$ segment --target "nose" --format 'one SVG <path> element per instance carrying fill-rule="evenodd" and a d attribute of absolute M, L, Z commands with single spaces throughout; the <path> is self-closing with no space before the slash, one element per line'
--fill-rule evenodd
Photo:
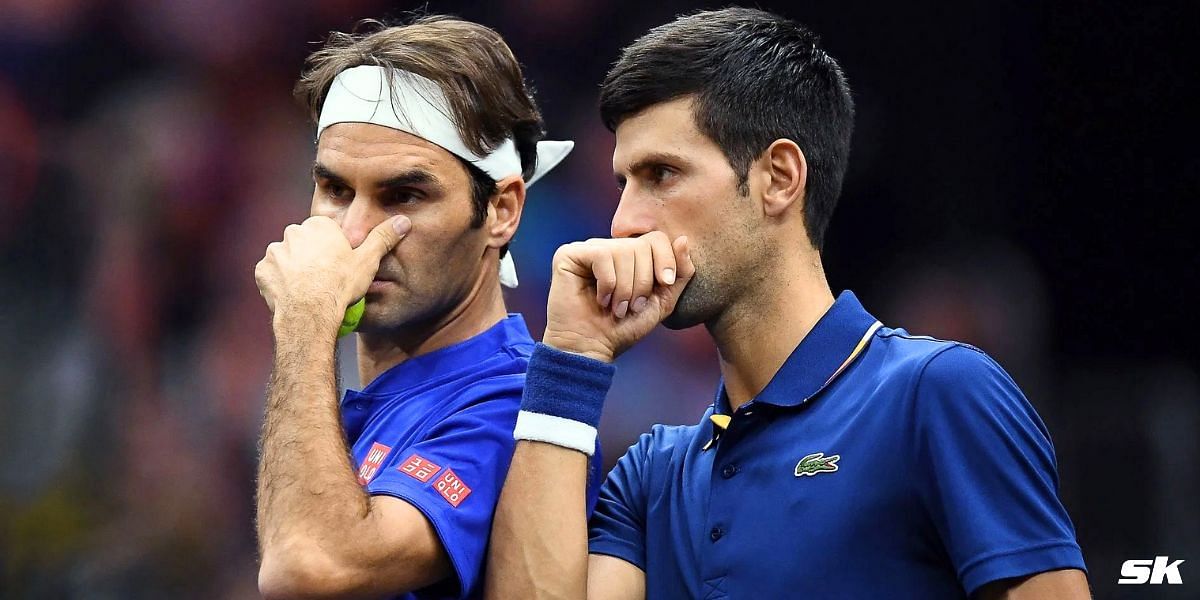
<path fill-rule="evenodd" d="M 655 222 L 650 209 L 651 203 L 640 201 L 636 194 L 630 187 L 626 187 L 622 192 L 621 198 L 611 224 L 611 234 L 613 238 L 636 237 L 649 232 L 655 230 Z"/>
<path fill-rule="evenodd" d="M 370 231 L 389 216 L 384 211 L 378 210 L 374 203 L 361 194 L 357 194 L 348 206 L 340 212 L 336 219 L 348 241 L 353 248 L 357 248 L 366 238 Z"/>

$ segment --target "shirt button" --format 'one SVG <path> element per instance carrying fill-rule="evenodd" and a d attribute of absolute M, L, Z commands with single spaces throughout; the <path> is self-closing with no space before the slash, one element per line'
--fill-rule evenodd
<path fill-rule="evenodd" d="M 710 537 L 713 542 L 719 541 L 723 536 L 725 532 L 719 527 L 713 527 L 710 532 Z"/>
<path fill-rule="evenodd" d="M 740 469 L 735 465 L 730 464 L 725 466 L 722 470 L 721 475 L 726 479 L 733 477 Z"/>
<path fill-rule="evenodd" d="M 363 410 L 365 405 L 361 402 L 356 402 L 351 406 L 356 410 Z"/>

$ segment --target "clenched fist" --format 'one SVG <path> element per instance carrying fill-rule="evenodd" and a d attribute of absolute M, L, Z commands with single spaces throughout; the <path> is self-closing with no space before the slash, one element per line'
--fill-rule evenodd
<path fill-rule="evenodd" d="M 687 237 L 681 236 L 672 242 L 663 232 L 653 231 L 637 238 L 593 239 L 563 246 L 555 253 L 547 313 L 547 327 L 542 342 L 555 348 L 609 362 L 645 336 L 674 310 L 677 300 L 696 270 L 688 254 Z"/>
<path fill-rule="evenodd" d="M 284 314 L 289 318 L 312 319 L 332 325 L 335 330 L 340 323 L 346 308 L 365 295 L 379 267 L 381 259 L 401 241 L 411 228 L 411 221 L 405 216 L 393 217 L 377 225 L 357 248 L 353 248 L 335 221 L 325 216 L 312 216 L 299 225 L 293 224 L 285 228 L 283 241 L 268 244 L 264 258 L 256 265 L 255 276 L 258 287 L 276 321 Z"/>

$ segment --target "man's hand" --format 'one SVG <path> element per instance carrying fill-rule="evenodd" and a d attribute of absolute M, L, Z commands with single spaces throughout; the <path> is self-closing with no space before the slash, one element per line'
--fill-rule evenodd
<path fill-rule="evenodd" d="M 405 216 L 393 217 L 377 225 L 357 248 L 353 248 L 336 223 L 328 217 L 314 215 L 299 225 L 292 224 L 285 229 L 283 241 L 269 244 L 264 257 L 255 267 L 255 278 L 260 291 L 273 315 L 277 317 L 285 312 L 304 319 L 318 318 L 335 325 L 341 322 L 346 308 L 365 295 L 383 258 L 399 243 L 411 228 L 411 221 Z"/>
<path fill-rule="evenodd" d="M 561 246 L 555 255 L 547 312 L 547 327 L 542 342 L 555 348 L 609 362 L 646 335 L 674 310 L 677 300 L 695 272 L 687 247 L 687 238 L 682 236 L 671 242 L 663 232 L 654 231 L 636 238 L 610 239 L 594 239 Z"/>
<path fill-rule="evenodd" d="M 284 241 L 271 244 L 255 271 L 258 286 L 274 315 L 275 355 L 266 404 L 257 487 L 256 524 L 262 559 L 259 574 L 259 589 L 266 598 L 388 597 L 430 585 L 454 572 L 435 529 L 421 511 L 402 499 L 369 496 L 357 481 L 338 408 L 338 389 L 335 376 L 335 333 L 347 305 L 366 293 L 383 257 L 393 249 L 412 227 L 408 217 L 393 217 L 374 228 L 357 248 L 353 248 L 336 223 L 327 217 L 313 217 L 285 229 Z"/>

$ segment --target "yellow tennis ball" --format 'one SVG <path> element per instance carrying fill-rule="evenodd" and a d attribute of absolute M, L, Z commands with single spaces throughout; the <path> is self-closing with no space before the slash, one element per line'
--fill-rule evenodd
<path fill-rule="evenodd" d="M 363 315 L 365 308 L 365 298 L 358 301 L 349 307 L 346 311 L 338 331 L 338 337 L 342 337 L 354 331 L 357 327 Z"/>

